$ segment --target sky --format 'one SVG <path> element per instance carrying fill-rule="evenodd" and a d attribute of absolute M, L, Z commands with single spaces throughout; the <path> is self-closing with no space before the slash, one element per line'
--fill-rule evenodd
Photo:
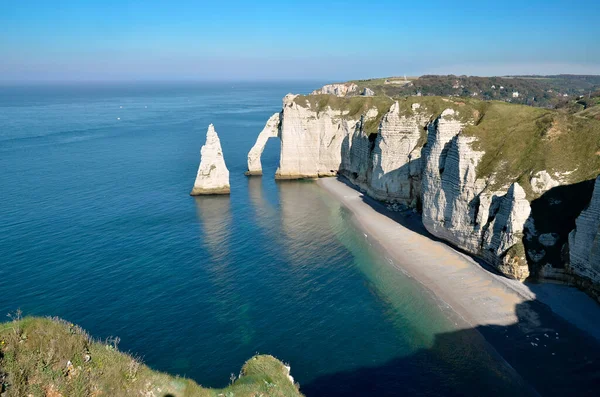
<path fill-rule="evenodd" d="M 342 80 L 402 75 L 445 74 L 489 75 L 570 73 L 577 74 L 600 74 L 600 0 L 558 1 L 553 0 L 401 1 L 331 1 L 295 0 L 261 1 L 215 0 L 211 1 L 101 0 L 0 0 L 0 81 L 35 81 L 90 80 L 109 81 L 132 80 Z"/>

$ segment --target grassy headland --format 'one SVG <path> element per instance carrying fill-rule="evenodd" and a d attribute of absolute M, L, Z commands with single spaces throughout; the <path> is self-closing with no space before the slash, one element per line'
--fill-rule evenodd
<path fill-rule="evenodd" d="M 28 317 L 0 324 L 0 393 L 3 397 L 42 396 L 50 397 L 71 396 L 186 396 L 221 396 L 225 397 L 248 396 L 277 396 L 284 397 L 301 396 L 297 386 L 290 381 L 288 368 L 272 356 L 258 355 L 247 361 L 242 368 L 239 376 L 223 389 L 204 388 L 191 380 L 154 371 L 142 363 L 137 358 L 117 350 L 118 340 L 95 341 L 80 327 L 59 319 Z"/>

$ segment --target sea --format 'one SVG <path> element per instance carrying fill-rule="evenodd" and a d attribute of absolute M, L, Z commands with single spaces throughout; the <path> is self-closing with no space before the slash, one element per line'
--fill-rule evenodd
<path fill-rule="evenodd" d="M 401 395 L 522 395 L 530 391 L 473 331 L 460 329 L 441 304 L 417 283 L 391 264 L 356 226 L 351 214 L 313 181 L 275 181 L 274 176 L 279 160 L 279 141 L 271 138 L 262 157 L 263 177 L 245 177 L 247 154 L 268 117 L 281 110 L 282 97 L 288 93 L 308 93 L 324 82 L 176 82 L 7 84 L 0 86 L 0 313 L 2 317 L 19 309 L 26 315 L 61 317 L 86 329 L 97 340 L 120 337 L 120 349 L 139 357 L 153 369 L 191 378 L 206 387 L 224 387 L 250 356 L 269 353 L 291 366 L 291 373 L 306 396 Z M 192 197 L 188 195 L 193 185 L 207 128 L 211 122 L 219 135 L 230 176 L 231 196 Z"/>

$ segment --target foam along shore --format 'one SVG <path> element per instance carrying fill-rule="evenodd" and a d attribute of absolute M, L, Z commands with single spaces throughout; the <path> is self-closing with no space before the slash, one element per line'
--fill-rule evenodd
<path fill-rule="evenodd" d="M 352 213 L 354 220 L 370 240 L 382 249 L 382 253 L 390 263 L 413 278 L 442 301 L 442 305 L 452 312 L 459 328 L 485 326 L 509 326 L 517 323 L 533 331 L 540 326 L 538 313 L 517 313 L 516 308 L 528 307 L 522 303 L 540 302 L 550 307 L 552 311 L 590 335 L 600 340 L 600 306 L 582 292 L 571 287 L 550 284 L 542 285 L 531 285 L 507 278 L 484 267 L 469 256 L 458 251 L 441 241 L 434 240 L 426 231 L 417 215 L 409 216 L 387 210 L 384 204 L 364 195 L 344 180 L 333 178 L 324 178 L 316 182 L 341 203 Z M 577 313 L 573 313 L 572 307 L 578 307 Z"/>

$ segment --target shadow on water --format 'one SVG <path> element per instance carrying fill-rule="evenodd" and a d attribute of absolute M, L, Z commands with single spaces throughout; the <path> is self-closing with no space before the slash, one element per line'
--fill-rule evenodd
<path fill-rule="evenodd" d="M 433 346 L 428 349 L 422 349 L 408 356 L 395 358 L 381 365 L 328 374 L 301 386 L 301 391 L 308 396 L 379 396 L 416 395 L 420 396 L 499 395 L 505 396 L 524 395 L 567 395 L 590 396 L 597 395 L 600 378 L 600 349 L 594 339 L 558 318 L 536 300 L 517 305 L 516 310 L 519 322 L 509 326 L 482 326 L 437 335 Z M 541 325 L 532 330 L 530 327 L 532 312 Z M 482 342 L 482 335 L 490 344 Z"/>

